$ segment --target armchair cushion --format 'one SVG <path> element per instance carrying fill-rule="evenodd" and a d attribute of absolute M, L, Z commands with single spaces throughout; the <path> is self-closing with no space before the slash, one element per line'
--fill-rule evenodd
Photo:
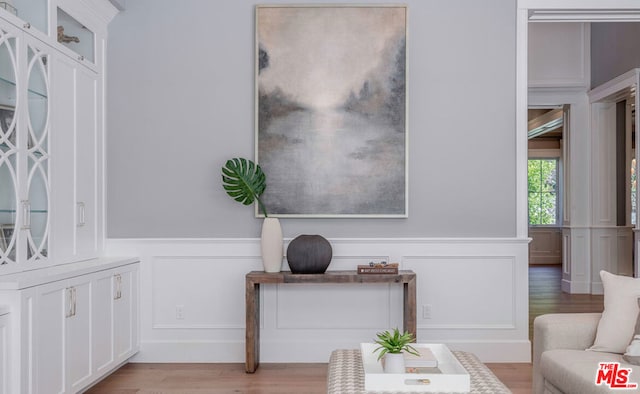
<path fill-rule="evenodd" d="M 541 359 L 541 372 L 544 377 L 547 386 L 550 384 L 566 393 L 594 394 L 605 393 L 611 393 L 611 389 L 605 384 L 598 386 L 595 385 L 597 371 L 599 362 L 623 362 L 621 355 L 612 353 L 594 352 L 590 352 L 582 350 L 574 350 L 556 349 L 543 352 Z M 631 380 L 635 382 L 640 371 L 633 371 L 630 376 Z"/>
<path fill-rule="evenodd" d="M 598 325 L 595 341 L 589 350 L 601 352 L 610 352 L 622 354 L 632 339 L 639 310 L 637 299 L 640 295 L 640 279 L 617 275 L 612 274 L 602 270 L 600 273 L 604 289 L 604 311 Z"/>

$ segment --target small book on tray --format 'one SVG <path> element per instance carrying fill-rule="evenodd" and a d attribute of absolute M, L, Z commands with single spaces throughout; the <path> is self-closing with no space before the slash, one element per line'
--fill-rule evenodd
<path fill-rule="evenodd" d="M 438 366 L 438 363 L 436 358 L 432 351 L 428 348 L 419 347 L 421 348 L 416 349 L 420 355 L 418 356 L 405 352 L 404 353 L 405 367 L 426 368 L 434 368 Z"/>
<path fill-rule="evenodd" d="M 398 263 L 391 263 L 391 264 L 357 265 L 357 274 L 398 274 Z"/>

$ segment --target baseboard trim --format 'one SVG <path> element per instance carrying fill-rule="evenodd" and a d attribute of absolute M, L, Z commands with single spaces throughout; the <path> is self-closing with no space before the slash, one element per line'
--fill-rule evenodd
<path fill-rule="evenodd" d="M 245 363 L 245 341 L 199 341 L 195 340 L 183 341 L 143 341 L 140 345 L 140 351 L 128 361 L 138 363 Z"/>
<path fill-rule="evenodd" d="M 141 344 L 140 352 L 128 361 L 137 363 L 245 363 L 245 350 L 244 341 L 146 341 Z M 260 352 L 260 363 L 327 363 L 331 352 L 336 349 L 346 349 L 359 348 L 359 343 L 343 341 L 329 342 L 280 341 L 262 341 Z M 443 341 L 452 350 L 460 350 L 473 353 L 483 362 L 509 363 L 531 363 L 531 341 Z M 304 352 L 299 351 L 304 348 Z"/>
<path fill-rule="evenodd" d="M 572 294 L 591 294 L 591 284 L 587 282 L 569 281 L 571 280 L 562 279 L 561 284 L 561 291 Z"/>
<path fill-rule="evenodd" d="M 531 363 L 531 353 L 532 345 L 530 340 L 514 340 L 512 341 L 506 340 L 504 341 L 447 341 L 446 344 L 452 350 L 460 350 L 473 353 L 483 362 L 498 363 Z"/>
<path fill-rule="evenodd" d="M 596 295 L 602 295 L 604 294 L 604 290 L 603 283 L 601 282 L 593 282 L 591 285 L 591 294 Z"/>

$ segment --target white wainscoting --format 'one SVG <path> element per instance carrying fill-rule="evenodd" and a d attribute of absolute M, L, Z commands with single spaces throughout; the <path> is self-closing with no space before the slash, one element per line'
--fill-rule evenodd
<path fill-rule="evenodd" d="M 529 264 L 562 264 L 562 228 L 558 227 L 529 227 L 529 236 L 532 240 L 529 246 Z"/>
<path fill-rule="evenodd" d="M 590 267 L 591 255 L 589 246 L 590 232 L 590 228 L 567 227 L 563 229 L 563 267 L 561 287 L 562 291 L 573 294 L 591 294 L 591 272 Z"/>
<path fill-rule="evenodd" d="M 603 294 L 604 291 L 599 272 L 603 270 L 616 274 L 629 276 L 633 276 L 633 231 L 631 227 L 602 227 L 591 229 L 592 239 L 591 243 L 593 251 L 592 270 L 591 274 L 592 278 L 591 294 Z"/>
<path fill-rule="evenodd" d="M 528 239 L 475 239 L 330 239 L 334 254 L 329 270 L 354 269 L 356 265 L 381 260 L 400 263 L 402 269 L 413 269 L 417 275 L 417 308 L 418 342 L 447 343 L 451 348 L 474 352 L 485 362 L 530 362 L 530 346 L 528 327 Z M 108 239 L 108 255 L 134 255 L 140 257 L 141 350 L 134 360 L 140 362 L 244 362 L 245 274 L 252 270 L 262 270 L 259 239 Z M 331 351 L 337 348 L 357 348 L 360 342 L 372 341 L 377 331 L 402 326 L 402 290 L 400 285 L 329 284 L 289 285 L 261 285 L 261 362 L 327 362 Z"/>

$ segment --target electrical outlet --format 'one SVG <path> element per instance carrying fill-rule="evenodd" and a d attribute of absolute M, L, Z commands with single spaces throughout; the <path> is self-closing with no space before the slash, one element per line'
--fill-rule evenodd
<path fill-rule="evenodd" d="M 422 306 L 423 315 L 423 319 L 431 319 L 432 309 L 432 305 L 430 304 L 426 304 Z"/>
<path fill-rule="evenodd" d="M 176 318 L 177 320 L 181 320 L 184 319 L 184 306 L 182 305 L 177 305 L 176 308 Z"/>

